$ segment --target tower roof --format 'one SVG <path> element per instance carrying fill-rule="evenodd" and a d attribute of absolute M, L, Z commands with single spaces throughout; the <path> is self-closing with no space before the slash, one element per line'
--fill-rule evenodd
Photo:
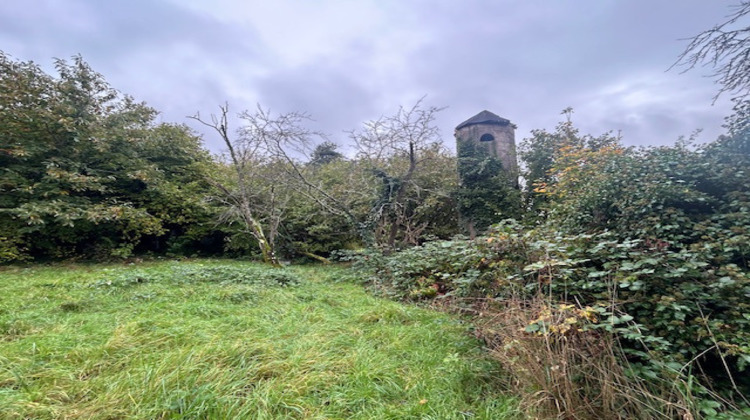
<path fill-rule="evenodd" d="M 495 114 L 486 110 L 485 110 L 463 122 L 456 127 L 456 131 L 467 126 L 480 124 L 503 125 L 507 125 L 511 124 L 510 121 Z"/>

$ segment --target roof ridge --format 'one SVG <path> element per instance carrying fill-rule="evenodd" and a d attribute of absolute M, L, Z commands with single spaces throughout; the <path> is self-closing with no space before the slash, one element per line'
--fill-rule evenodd
<path fill-rule="evenodd" d="M 505 125 L 509 125 L 512 123 L 507 119 L 503 118 L 487 110 L 483 110 L 474 116 L 468 119 L 457 126 L 456 130 L 463 128 L 470 125 L 484 124 Z"/>

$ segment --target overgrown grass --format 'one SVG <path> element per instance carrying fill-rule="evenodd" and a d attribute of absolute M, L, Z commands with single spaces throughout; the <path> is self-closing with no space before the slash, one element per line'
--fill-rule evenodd
<path fill-rule="evenodd" d="M 302 419 L 497 419 L 518 417 L 516 402 L 497 388 L 497 365 L 486 359 L 477 342 L 467 332 L 468 326 L 454 317 L 369 296 L 357 286 L 333 281 L 339 274 L 336 268 L 310 267 L 272 276 L 254 264 L 222 261 L 148 263 L 131 266 L 78 265 L 4 269 L 0 274 L 0 419 L 100 418 L 105 419 L 183 418 Z"/>

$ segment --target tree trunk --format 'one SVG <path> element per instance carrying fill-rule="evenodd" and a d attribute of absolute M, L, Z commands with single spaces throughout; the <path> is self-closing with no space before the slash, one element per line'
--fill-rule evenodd
<path fill-rule="evenodd" d="M 267 239 L 263 231 L 262 226 L 253 216 L 248 203 L 244 202 L 242 205 L 242 212 L 246 225 L 250 228 L 252 236 L 256 239 L 264 262 L 273 266 L 274 267 L 282 267 L 276 256 L 272 246 Z"/>
<path fill-rule="evenodd" d="M 409 167 L 407 171 L 401 179 L 401 182 L 399 182 L 398 189 L 393 200 L 390 204 L 389 212 L 393 217 L 388 217 L 391 222 L 387 243 L 387 248 L 390 253 L 395 249 L 395 244 L 399 225 L 395 207 L 399 205 L 405 196 L 407 185 L 411 180 L 416 169 L 416 158 L 413 141 L 409 145 Z"/>
<path fill-rule="evenodd" d="M 331 264 L 330 260 L 326 258 L 307 251 L 297 251 L 301 254 L 314 259 L 321 262 L 326 265 Z"/>

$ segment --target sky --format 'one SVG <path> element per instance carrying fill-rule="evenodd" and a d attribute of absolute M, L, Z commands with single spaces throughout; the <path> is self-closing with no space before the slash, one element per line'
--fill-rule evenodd
<path fill-rule="evenodd" d="M 214 152 L 222 151 L 221 141 L 186 116 L 215 113 L 224 102 L 235 112 L 260 106 L 274 113 L 305 112 L 313 118 L 309 128 L 323 132 L 348 151 L 348 131 L 360 128 L 364 122 L 396 113 L 400 106 L 411 107 L 422 97 L 424 106 L 444 107 L 436 121 L 447 147 L 452 148 L 454 126 L 486 109 L 517 124 L 516 142 L 528 137 L 532 129 L 553 130 L 567 107 L 574 108 L 573 120 L 582 132 L 596 135 L 611 131 L 620 134 L 625 145 L 667 145 L 700 129 L 699 141 L 711 141 L 723 132 L 723 119 L 732 112 L 728 96 L 712 101 L 719 88 L 710 77 L 710 67 L 682 73 L 670 67 L 693 36 L 724 20 L 737 0 L 222 0 L 3 0 L 0 6 L 0 49 L 17 60 L 33 61 L 52 74 L 54 58 L 66 59 L 79 54 L 115 88 L 159 110 L 161 122 L 184 123 L 203 133 L 206 146 Z"/>

